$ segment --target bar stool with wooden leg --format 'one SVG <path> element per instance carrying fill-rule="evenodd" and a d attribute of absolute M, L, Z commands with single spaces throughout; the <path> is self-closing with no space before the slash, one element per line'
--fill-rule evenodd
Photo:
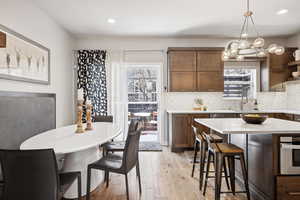
<path fill-rule="evenodd" d="M 203 144 L 204 139 L 203 138 L 199 133 L 197 128 L 196 127 L 192 125 L 192 128 L 194 136 L 194 151 L 193 164 L 191 177 L 194 177 L 194 173 L 197 157 L 198 150 L 200 149 L 200 162 L 201 160 L 201 156 L 202 152 L 201 151 Z"/>
<path fill-rule="evenodd" d="M 192 176 L 193 178 L 194 173 L 197 156 L 198 150 L 199 145 L 200 147 L 200 167 L 199 184 L 199 188 L 201 191 L 203 184 L 203 174 L 205 173 L 204 169 L 206 160 L 207 148 L 206 140 L 200 132 L 198 128 L 192 125 L 192 129 L 194 134 L 195 141 L 194 146 L 194 156 L 193 161 Z M 223 142 L 223 138 L 219 137 L 218 135 L 212 134 L 211 135 L 211 143 L 221 143 Z M 226 163 L 224 166 L 224 171 L 226 179 L 226 183 L 229 189 L 229 183 L 228 179 Z"/>
<path fill-rule="evenodd" d="M 244 150 L 232 144 L 222 143 L 215 144 L 210 142 L 211 138 L 209 134 L 203 133 L 206 139 L 206 141 L 208 145 L 208 161 L 206 167 L 206 171 L 204 187 L 203 195 L 205 195 L 207 186 L 207 182 L 209 177 L 209 170 L 212 157 L 214 158 L 215 176 L 215 200 L 220 200 L 220 194 L 223 193 L 246 193 L 247 197 L 248 200 L 250 200 L 250 194 L 249 190 L 247 172 L 244 155 Z M 237 157 L 240 160 L 242 172 L 244 180 L 245 191 L 235 191 L 235 185 L 234 187 L 235 182 L 234 171 L 234 161 Z M 223 192 L 221 191 L 222 175 L 222 169 L 225 163 L 225 158 L 229 159 L 230 168 L 231 192 Z"/>

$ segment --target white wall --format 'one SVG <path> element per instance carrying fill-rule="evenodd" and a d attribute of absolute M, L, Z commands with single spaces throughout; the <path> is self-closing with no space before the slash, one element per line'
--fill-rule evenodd
<path fill-rule="evenodd" d="M 73 45 L 73 38 L 57 24 L 43 11 L 30 1 L 10 0 L 0 0 L 0 24 L 1 24 L 35 41 L 49 48 L 51 52 L 51 85 L 48 86 L 28 83 L 5 80 L 0 79 L 0 90 L 29 92 L 52 93 L 56 93 L 57 103 L 57 108 L 56 112 L 57 114 L 56 121 L 58 127 L 63 125 L 70 124 L 73 120 L 73 72 L 72 68 L 73 64 L 73 57 L 72 53 Z"/>

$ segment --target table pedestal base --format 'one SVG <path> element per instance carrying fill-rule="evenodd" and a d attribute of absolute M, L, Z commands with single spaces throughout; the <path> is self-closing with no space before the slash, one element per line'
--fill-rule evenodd
<path fill-rule="evenodd" d="M 89 149 L 73 153 L 67 154 L 66 153 L 64 164 L 62 171 L 64 172 L 79 171 L 81 172 L 82 192 L 82 196 L 86 195 L 86 190 L 87 172 L 87 168 L 88 164 L 89 164 L 99 159 L 100 159 L 100 154 L 99 147 L 94 147 Z M 103 172 L 102 172 L 98 170 L 92 170 L 91 177 L 91 191 L 92 191 L 98 186 L 99 186 L 103 178 Z M 75 181 L 65 193 L 63 198 L 72 199 L 77 198 L 77 181 Z"/>

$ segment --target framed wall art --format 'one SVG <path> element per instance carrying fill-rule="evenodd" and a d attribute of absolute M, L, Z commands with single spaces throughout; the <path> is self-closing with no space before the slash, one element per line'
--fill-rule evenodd
<path fill-rule="evenodd" d="M 0 24 L 0 79 L 6 79 L 20 81 L 50 85 L 50 49 L 49 49 L 38 43 L 29 39 L 18 33 Z"/>

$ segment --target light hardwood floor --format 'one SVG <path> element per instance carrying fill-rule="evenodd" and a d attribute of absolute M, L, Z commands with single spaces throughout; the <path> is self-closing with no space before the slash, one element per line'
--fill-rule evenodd
<path fill-rule="evenodd" d="M 129 175 L 130 200 L 197 200 L 202 199 L 213 200 L 214 198 L 213 179 L 210 180 L 205 198 L 199 190 L 198 180 L 199 172 L 197 168 L 195 171 L 195 178 L 191 177 L 192 164 L 190 163 L 190 159 L 192 156 L 192 152 L 179 153 L 172 153 L 165 147 L 162 152 L 141 152 L 140 155 L 141 170 L 142 190 L 142 195 L 139 197 L 138 186 L 138 182 L 136 178 L 135 169 L 132 170 Z M 123 175 L 111 174 L 110 179 L 110 185 L 107 189 L 103 183 L 92 193 L 91 200 L 126 200 L 125 179 Z M 246 199 L 244 194 L 238 194 L 234 196 L 230 194 L 221 194 L 221 200 L 244 200 Z"/>

